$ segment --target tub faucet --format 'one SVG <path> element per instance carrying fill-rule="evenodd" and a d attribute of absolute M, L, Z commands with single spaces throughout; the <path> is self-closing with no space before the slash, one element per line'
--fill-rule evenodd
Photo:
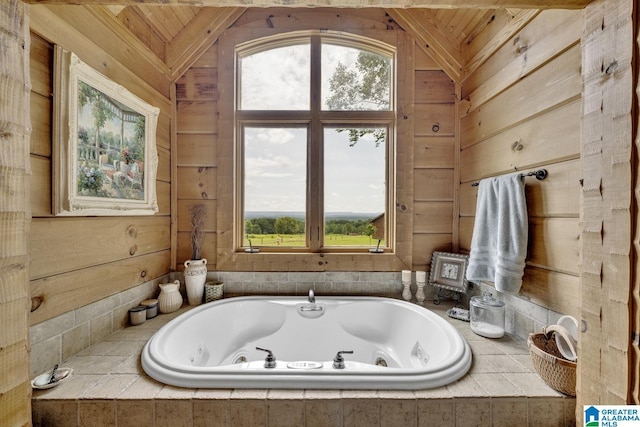
<path fill-rule="evenodd" d="M 311 289 L 309 290 L 308 299 L 309 303 L 315 303 L 315 295 L 313 290 Z"/>
<path fill-rule="evenodd" d="M 355 352 L 351 350 L 352 351 L 338 351 L 334 359 L 333 360 L 333 368 L 338 369 L 344 369 L 345 367 L 345 361 L 342 355 L 343 354 L 352 354 Z"/>

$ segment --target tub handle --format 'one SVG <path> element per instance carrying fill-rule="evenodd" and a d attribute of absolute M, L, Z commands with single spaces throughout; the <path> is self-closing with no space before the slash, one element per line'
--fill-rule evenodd
<path fill-rule="evenodd" d="M 352 354 L 355 352 L 351 350 L 352 351 L 338 351 L 334 359 L 333 360 L 333 368 L 338 369 L 344 369 L 345 367 L 345 362 L 343 357 L 342 354 Z"/>
<path fill-rule="evenodd" d="M 267 352 L 267 355 L 265 359 L 264 367 L 267 368 L 275 368 L 276 366 L 276 359 L 272 352 L 270 350 L 258 347 L 255 348 L 258 350 Z"/>

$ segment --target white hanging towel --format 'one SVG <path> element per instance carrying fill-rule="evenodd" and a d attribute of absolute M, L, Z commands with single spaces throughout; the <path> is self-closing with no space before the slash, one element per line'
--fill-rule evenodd
<path fill-rule="evenodd" d="M 474 281 L 493 281 L 497 291 L 510 293 L 518 293 L 521 286 L 524 271 L 528 237 L 528 220 L 523 180 L 520 172 L 499 177 L 481 180 L 479 184 L 475 223 L 472 237 L 471 248 L 467 273 L 467 280 Z"/>

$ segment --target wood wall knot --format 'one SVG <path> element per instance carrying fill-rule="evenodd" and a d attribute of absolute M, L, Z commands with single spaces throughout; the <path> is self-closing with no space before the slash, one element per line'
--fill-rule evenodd
<path fill-rule="evenodd" d="M 140 277 L 143 278 L 145 278 L 147 275 L 147 270 L 142 270 L 140 273 Z"/>
<path fill-rule="evenodd" d="M 518 140 L 514 142 L 511 147 L 512 151 L 521 151 L 524 147 L 522 140 Z"/>
<path fill-rule="evenodd" d="M 618 67 L 618 62 L 615 60 L 608 64 L 604 70 L 604 72 L 606 75 L 610 75 L 614 74 Z"/>
<path fill-rule="evenodd" d="M 137 237 L 137 233 L 138 231 L 136 226 L 134 225 L 129 225 L 126 230 L 126 234 L 130 237 L 132 238 L 136 238 Z"/>
<path fill-rule="evenodd" d="M 527 51 L 528 47 L 527 43 L 521 40 L 520 37 L 516 37 L 513 41 L 513 45 L 514 44 L 516 48 L 516 53 L 521 54 Z"/>
<path fill-rule="evenodd" d="M 435 133 L 439 132 L 440 128 L 439 124 L 438 123 L 434 123 L 432 127 L 432 131 Z"/>
<path fill-rule="evenodd" d="M 31 307 L 30 312 L 33 312 L 39 308 L 42 304 L 44 300 L 45 299 L 41 296 L 36 296 L 31 298 Z"/>
<path fill-rule="evenodd" d="M 132 257 L 137 251 L 137 245 L 132 245 L 134 246 L 131 246 L 129 250 L 129 253 Z"/>

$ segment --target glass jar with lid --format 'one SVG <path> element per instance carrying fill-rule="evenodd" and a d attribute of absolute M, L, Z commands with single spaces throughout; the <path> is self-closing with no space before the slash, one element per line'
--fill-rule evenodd
<path fill-rule="evenodd" d="M 478 335 L 489 338 L 499 338 L 504 335 L 505 327 L 505 306 L 504 302 L 496 299 L 490 294 L 472 297 L 470 301 L 470 326 L 472 331 Z"/>

